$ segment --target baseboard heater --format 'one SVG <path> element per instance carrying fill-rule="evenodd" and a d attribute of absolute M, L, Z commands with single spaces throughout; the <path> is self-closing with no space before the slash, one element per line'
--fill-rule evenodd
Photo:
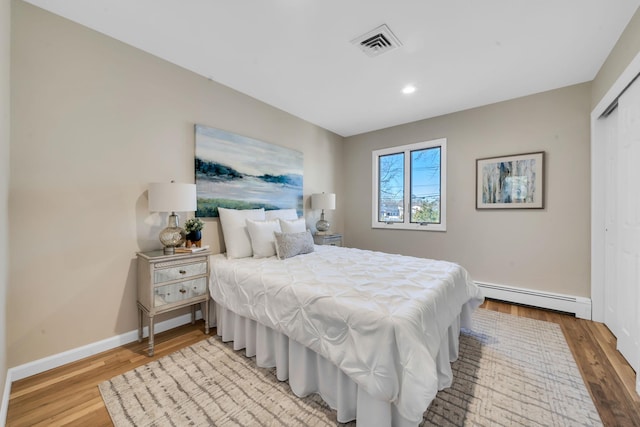
<path fill-rule="evenodd" d="M 481 288 L 485 297 L 498 300 L 565 312 L 574 314 L 578 318 L 591 320 L 591 299 L 582 297 L 578 297 L 527 289 L 476 281 L 475 283 Z"/>

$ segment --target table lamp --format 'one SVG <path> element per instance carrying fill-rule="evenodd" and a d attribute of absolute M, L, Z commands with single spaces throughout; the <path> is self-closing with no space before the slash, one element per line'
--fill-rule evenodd
<path fill-rule="evenodd" d="M 322 211 L 320 219 L 316 224 L 316 228 L 319 233 L 325 233 L 329 230 L 330 226 L 329 222 L 325 220 L 324 211 L 326 209 L 335 209 L 335 200 L 336 198 L 334 193 L 317 193 L 312 195 L 312 209 L 321 209 Z"/>
<path fill-rule="evenodd" d="M 160 241 L 164 247 L 164 254 L 170 255 L 175 254 L 175 248 L 182 245 L 185 241 L 186 232 L 179 225 L 179 217 L 175 212 L 183 212 L 194 211 L 197 209 L 196 188 L 196 184 L 186 184 L 176 183 L 172 181 L 171 183 L 153 183 L 149 184 L 148 198 L 149 198 L 149 210 L 153 212 L 170 212 L 168 219 L 168 226 L 160 232 L 159 237 Z"/>

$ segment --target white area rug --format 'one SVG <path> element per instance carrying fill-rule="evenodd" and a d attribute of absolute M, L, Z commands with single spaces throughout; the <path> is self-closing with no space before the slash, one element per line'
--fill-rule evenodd
<path fill-rule="evenodd" d="M 474 315 L 474 329 L 461 334 L 460 359 L 453 364 L 454 382 L 451 388 L 441 391 L 425 413 L 423 426 L 602 426 L 559 325 L 480 309 Z M 301 399 L 292 394 L 287 383 L 276 380 L 275 369 L 256 368 L 253 360 L 220 341 L 218 337 L 213 337 L 104 382 L 99 387 L 115 426 L 324 426 L 338 425 L 335 413 L 316 395 Z"/>

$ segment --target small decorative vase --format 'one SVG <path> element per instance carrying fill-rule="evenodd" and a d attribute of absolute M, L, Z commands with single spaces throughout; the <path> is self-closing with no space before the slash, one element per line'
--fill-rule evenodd
<path fill-rule="evenodd" d="M 192 246 L 195 246 L 200 247 L 200 242 L 202 237 L 201 232 L 201 230 L 197 230 L 191 232 L 187 234 L 187 240 L 192 244 L 188 247 Z"/>

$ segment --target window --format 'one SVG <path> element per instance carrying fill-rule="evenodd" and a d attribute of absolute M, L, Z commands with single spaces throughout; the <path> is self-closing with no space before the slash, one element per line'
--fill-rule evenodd
<path fill-rule="evenodd" d="M 446 138 L 379 150 L 375 150 L 372 154 L 373 186 L 372 228 L 390 228 L 433 231 L 446 231 Z"/>

